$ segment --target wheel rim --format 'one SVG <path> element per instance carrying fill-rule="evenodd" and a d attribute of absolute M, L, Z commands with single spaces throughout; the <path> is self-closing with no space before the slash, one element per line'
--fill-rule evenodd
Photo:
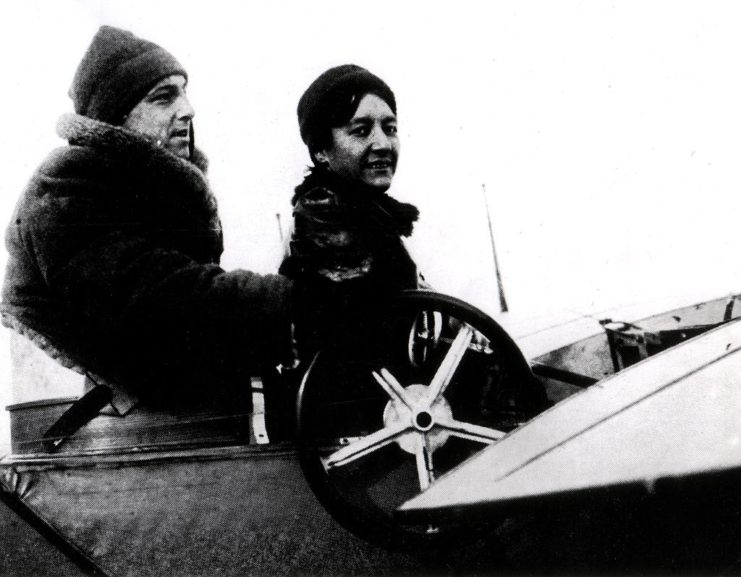
<path fill-rule="evenodd" d="M 504 435 L 514 423 L 502 423 L 498 410 L 520 411 L 520 421 L 533 412 L 539 393 L 527 364 L 514 343 L 492 319 L 462 301 L 433 293 L 419 291 L 406 294 L 383 306 L 370 307 L 342 331 L 334 345 L 318 354 L 305 376 L 298 397 L 298 434 L 301 463 L 310 485 L 328 511 L 347 528 L 362 537 L 385 546 L 405 546 L 438 545 L 444 534 L 446 544 L 454 542 L 449 537 L 465 531 L 454 522 L 441 527 L 400 525 L 392 515 L 396 507 L 430 485 L 436 478 Z M 497 393 L 506 374 L 506 385 L 522 391 L 514 404 Z M 419 318 L 428 324 L 420 330 Z M 413 342 L 418 334 L 423 344 Z"/>

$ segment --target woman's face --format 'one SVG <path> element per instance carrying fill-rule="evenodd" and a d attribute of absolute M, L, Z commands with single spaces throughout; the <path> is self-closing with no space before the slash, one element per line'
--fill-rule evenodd
<path fill-rule="evenodd" d="M 381 192 L 386 191 L 391 185 L 397 164 L 400 146 L 397 130 L 397 121 L 396 117 L 386 102 L 375 94 L 366 94 L 361 100 L 354 115 L 345 125 L 332 129 L 332 147 L 316 153 L 316 159 L 328 165 L 329 170 L 349 181 L 359 183 Z"/>
<path fill-rule="evenodd" d="M 183 158 L 189 158 L 190 152 L 191 122 L 195 114 L 186 95 L 186 79 L 181 75 L 172 75 L 158 82 L 132 110 L 123 123 L 124 127 L 148 137 L 174 154 Z"/>

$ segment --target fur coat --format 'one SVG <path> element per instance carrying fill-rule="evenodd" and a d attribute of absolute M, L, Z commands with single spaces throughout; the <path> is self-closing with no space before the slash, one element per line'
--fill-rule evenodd
<path fill-rule="evenodd" d="M 357 189 L 326 170 L 314 169 L 296 189 L 293 199 L 293 229 L 291 234 L 289 254 L 281 265 L 280 272 L 314 289 L 314 294 L 305 295 L 298 314 L 300 320 L 295 327 L 299 356 L 309 358 L 313 352 L 324 347 L 334 334 L 336 325 L 345 313 L 364 307 L 368 302 L 378 302 L 402 290 L 419 288 L 423 281 L 401 238 L 411 234 L 419 213 L 413 205 L 400 202 L 384 193 Z"/>
<path fill-rule="evenodd" d="M 315 169 L 296 189 L 292 202 L 294 206 L 293 215 L 294 220 L 290 243 L 290 254 L 283 263 L 280 271 L 294 278 L 307 274 L 317 275 L 335 283 L 364 283 L 372 294 L 382 294 L 419 287 L 417 268 L 403 244 L 402 237 L 410 236 L 420 212 L 413 205 L 400 202 L 384 193 L 357 190 L 331 173 Z"/>
<path fill-rule="evenodd" d="M 278 362 L 291 349 L 289 309 L 291 281 L 283 277 L 239 271 L 226 272 L 218 266 L 223 244 L 216 203 L 205 177 L 205 158 L 196 151 L 193 162 L 183 160 L 130 131 L 78 115 L 64 115 L 57 131 L 70 145 L 54 150 L 38 169 L 19 200 L 5 237 L 9 259 L 3 290 L 2 323 L 26 335 L 65 365 L 88 369 L 104 377 L 136 388 L 138 393 L 225 386 L 244 381 L 262 362 Z"/>

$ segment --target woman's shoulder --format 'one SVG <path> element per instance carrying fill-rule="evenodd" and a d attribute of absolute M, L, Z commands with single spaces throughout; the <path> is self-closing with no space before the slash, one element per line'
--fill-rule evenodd
<path fill-rule="evenodd" d="M 325 186 L 317 185 L 297 193 L 294 198 L 294 205 L 297 207 L 327 207 L 336 206 L 340 203 L 340 199 L 337 193 Z"/>
<path fill-rule="evenodd" d="M 302 215 L 320 214 L 325 216 L 341 211 L 344 204 L 340 192 L 323 178 L 316 174 L 310 173 L 294 190 L 294 195 L 292 199 L 292 203 L 294 207 L 294 217 L 299 217 Z"/>
<path fill-rule="evenodd" d="M 344 189 L 330 174 L 325 171 L 314 168 L 306 175 L 304 179 L 294 190 L 294 195 L 291 202 L 296 206 L 338 206 L 343 203 L 343 199 L 345 198 Z"/>

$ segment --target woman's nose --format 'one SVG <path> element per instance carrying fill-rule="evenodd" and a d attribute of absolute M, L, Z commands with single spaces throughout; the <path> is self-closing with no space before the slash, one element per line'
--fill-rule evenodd
<path fill-rule="evenodd" d="M 390 149 L 391 145 L 389 137 L 381 127 L 378 127 L 373 130 L 371 137 L 371 147 L 375 150 L 383 150 Z"/>

